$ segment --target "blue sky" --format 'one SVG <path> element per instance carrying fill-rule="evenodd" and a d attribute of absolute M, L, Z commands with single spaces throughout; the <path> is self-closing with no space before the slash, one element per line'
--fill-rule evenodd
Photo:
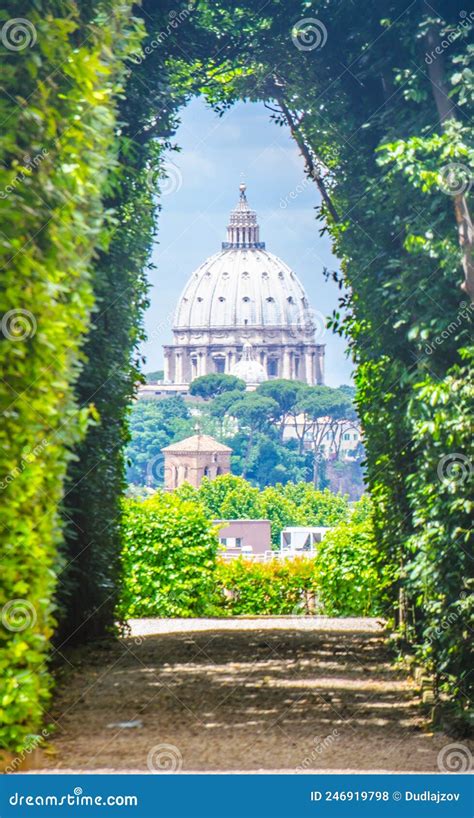
<path fill-rule="evenodd" d="M 188 278 L 206 257 L 218 251 L 225 236 L 229 211 L 237 203 L 239 182 L 246 181 L 249 204 L 258 214 L 261 240 L 265 241 L 267 249 L 283 259 L 296 273 L 306 289 L 312 308 L 327 317 L 337 305 L 339 290 L 332 282 L 326 282 L 322 273 L 324 266 L 334 270 L 339 265 L 331 252 L 330 238 L 320 237 L 314 211 L 319 199 L 316 186 L 305 177 L 303 161 L 287 129 L 279 127 L 270 120 L 270 113 L 262 103 L 238 103 L 220 118 L 197 98 L 182 112 L 181 123 L 174 140 L 182 149 L 180 153 L 170 152 L 168 164 L 169 179 L 164 183 L 157 237 L 152 259 L 157 268 L 151 272 L 150 306 L 146 315 L 147 342 L 141 347 L 146 359 L 145 372 L 163 367 L 162 344 L 171 342 L 173 313 L 181 292 Z M 319 342 L 326 343 L 326 384 L 333 386 L 350 382 L 353 365 L 345 355 L 345 341 L 327 330 Z"/>

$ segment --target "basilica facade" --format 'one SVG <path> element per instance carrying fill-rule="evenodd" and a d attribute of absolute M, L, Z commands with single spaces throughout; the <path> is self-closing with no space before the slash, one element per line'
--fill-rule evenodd
<path fill-rule="evenodd" d="M 249 389 L 268 379 L 281 378 L 303 381 L 311 385 L 324 383 L 324 345 L 316 342 L 317 322 L 303 287 L 294 272 L 280 259 L 268 251 L 260 238 L 256 213 L 249 208 L 245 185 L 241 185 L 238 204 L 231 213 L 225 242 L 219 252 L 205 260 L 189 279 L 177 305 L 173 328 L 173 343 L 164 347 L 165 360 L 164 383 L 185 386 L 197 377 L 211 373 L 235 374 L 245 380 Z"/>

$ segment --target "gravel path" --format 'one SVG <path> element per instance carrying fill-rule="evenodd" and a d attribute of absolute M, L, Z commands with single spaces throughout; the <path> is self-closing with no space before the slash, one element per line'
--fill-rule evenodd
<path fill-rule="evenodd" d="M 329 631 L 380 632 L 384 629 L 382 623 L 378 619 L 360 617 L 332 618 L 321 616 L 296 617 L 290 616 L 266 617 L 257 617 L 243 616 L 236 618 L 166 619 L 146 618 L 129 620 L 132 636 L 140 636 L 184 632 L 212 631 L 217 632 L 225 631 L 286 630 L 294 628 L 299 631 Z"/>
<path fill-rule="evenodd" d="M 128 638 L 67 653 L 68 663 L 59 682 L 52 714 L 57 728 L 51 740 L 51 753 L 44 771 L 241 772 L 438 771 L 437 753 L 453 739 L 428 731 L 413 683 L 391 665 L 380 622 L 369 619 L 343 619 L 279 617 L 223 620 L 134 620 Z"/>

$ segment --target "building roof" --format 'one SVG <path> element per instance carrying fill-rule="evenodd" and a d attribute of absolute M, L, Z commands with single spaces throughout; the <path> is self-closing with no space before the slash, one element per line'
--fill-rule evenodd
<path fill-rule="evenodd" d="M 256 213 L 250 209 L 246 198 L 245 185 L 241 185 L 239 202 L 231 214 L 227 234 L 227 241 L 223 243 L 221 251 L 210 257 L 192 274 L 180 298 L 175 315 L 174 330 L 187 329 L 232 328 L 241 330 L 244 338 L 245 332 L 257 328 L 291 328 L 295 334 L 295 340 L 314 342 L 315 332 L 315 321 L 304 288 L 292 270 L 279 258 L 265 249 L 264 243 L 259 241 L 259 229 Z"/>
<path fill-rule="evenodd" d="M 216 440 L 211 436 L 204 434 L 197 434 L 165 447 L 161 450 L 164 452 L 191 453 L 231 453 L 232 449 Z"/>

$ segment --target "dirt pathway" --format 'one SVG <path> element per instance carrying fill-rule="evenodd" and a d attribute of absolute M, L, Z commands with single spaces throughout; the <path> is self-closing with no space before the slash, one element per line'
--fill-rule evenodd
<path fill-rule="evenodd" d="M 440 749 L 453 740 L 442 734 L 430 735 L 424 721 L 413 684 L 392 667 L 376 620 L 327 620 L 315 617 L 302 620 L 144 620 L 133 623 L 132 637 L 68 654 L 69 665 L 57 689 L 53 717 L 57 728 L 51 740 L 56 752 L 48 761 L 48 770 L 116 771 L 250 771 L 371 770 L 438 771 L 437 758 Z"/>

